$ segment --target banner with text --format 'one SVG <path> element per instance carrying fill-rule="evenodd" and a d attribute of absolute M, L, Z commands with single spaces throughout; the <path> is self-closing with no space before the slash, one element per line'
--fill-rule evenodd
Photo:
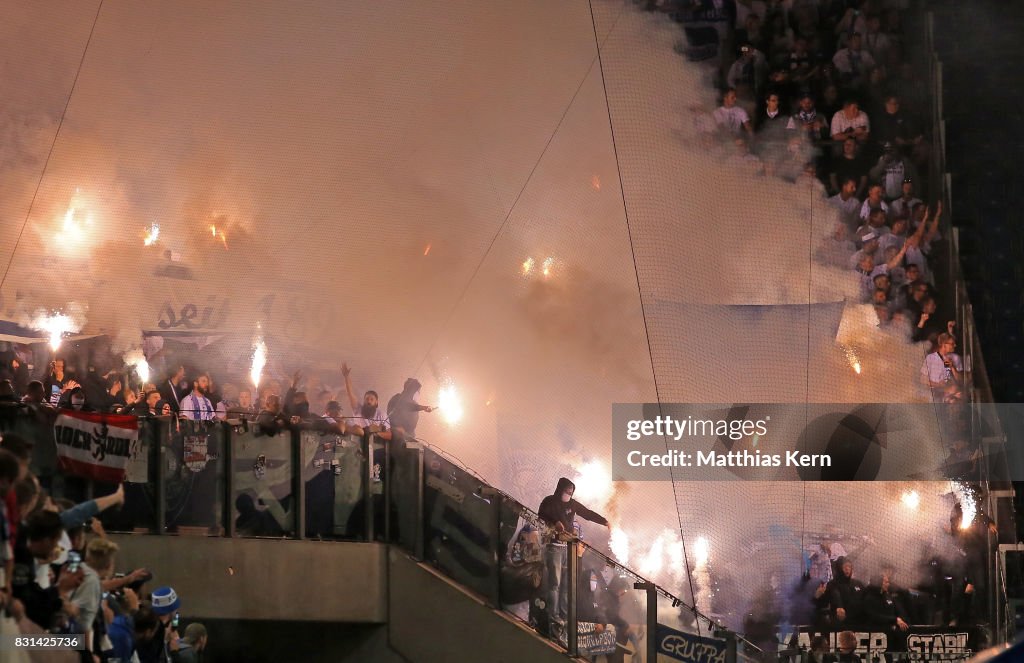
<path fill-rule="evenodd" d="M 726 663 L 726 642 L 720 639 L 706 638 L 682 632 L 659 623 L 655 634 L 657 645 L 658 663 L 673 663 L 677 661 L 682 661 L 686 663 Z"/>
<path fill-rule="evenodd" d="M 138 419 L 132 416 L 116 415 L 68 410 L 61 410 L 57 416 L 53 431 L 60 469 L 67 473 L 109 483 L 119 483 L 124 480 L 128 461 L 138 445 Z"/>

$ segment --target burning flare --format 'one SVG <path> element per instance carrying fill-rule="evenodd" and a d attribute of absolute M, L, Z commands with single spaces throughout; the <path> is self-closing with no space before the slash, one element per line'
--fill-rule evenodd
<path fill-rule="evenodd" d="M 250 375 L 254 388 L 258 388 L 260 381 L 262 372 L 266 364 L 267 356 L 267 348 L 265 342 L 260 338 L 254 345 Z"/>
<path fill-rule="evenodd" d="M 617 561 L 624 565 L 629 564 L 629 538 L 626 532 L 617 526 L 612 526 L 609 541 L 609 547 Z"/>
<path fill-rule="evenodd" d="M 210 225 L 211 236 L 215 239 L 219 239 L 226 251 L 228 249 L 226 235 L 225 231 L 222 229 L 218 229 L 214 223 Z"/>
<path fill-rule="evenodd" d="M 706 537 L 701 536 L 696 539 L 694 546 L 694 554 L 695 564 L 697 568 L 705 567 L 708 563 L 709 559 L 710 549 L 709 542 Z"/>
<path fill-rule="evenodd" d="M 917 510 L 920 504 L 920 496 L 918 492 L 913 490 L 902 492 L 901 498 L 901 502 L 908 508 L 912 510 Z"/>
<path fill-rule="evenodd" d="M 972 489 L 964 483 L 953 481 L 955 482 L 951 482 L 952 491 L 957 501 L 961 505 L 962 515 L 960 529 L 967 529 L 973 522 L 977 514 L 977 504 L 975 495 Z"/>
<path fill-rule="evenodd" d="M 858 356 L 854 347 L 843 344 L 842 348 L 851 367 L 856 374 L 860 375 L 862 371 L 862 367 Z"/>
<path fill-rule="evenodd" d="M 591 503 L 594 507 L 605 504 L 612 495 L 614 488 L 610 469 L 602 462 L 595 459 L 584 464 L 578 468 L 574 481 L 577 487 L 573 496 L 585 503 Z"/>
<path fill-rule="evenodd" d="M 75 323 L 70 316 L 62 313 L 55 313 L 51 314 L 39 313 L 33 320 L 30 325 L 33 328 L 48 333 L 50 347 L 55 352 L 59 349 L 63 337 L 67 334 L 78 330 L 79 327 Z"/>
<path fill-rule="evenodd" d="M 142 350 L 136 349 L 130 351 L 124 355 L 124 361 L 126 365 L 134 367 L 136 373 L 143 384 L 149 382 L 150 374 L 150 368 Z"/>
<path fill-rule="evenodd" d="M 144 238 L 144 246 L 150 246 L 156 243 L 158 240 L 160 232 L 160 226 L 155 222 L 151 224 Z"/>
<path fill-rule="evenodd" d="M 554 258 L 549 257 L 544 260 L 542 267 L 542 272 L 544 277 L 546 278 L 550 276 L 554 262 Z"/>
<path fill-rule="evenodd" d="M 438 406 L 441 412 L 442 418 L 450 425 L 455 425 L 462 419 L 464 412 L 460 397 L 454 384 L 449 380 L 446 384 L 441 387 L 438 398 Z"/>
<path fill-rule="evenodd" d="M 522 273 L 524 276 L 528 275 L 532 272 L 535 262 L 532 257 L 528 257 L 522 264 Z"/>

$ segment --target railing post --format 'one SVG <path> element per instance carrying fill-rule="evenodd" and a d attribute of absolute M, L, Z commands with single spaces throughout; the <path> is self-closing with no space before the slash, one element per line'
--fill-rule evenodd
<path fill-rule="evenodd" d="M 424 509 L 425 502 L 424 498 L 425 480 L 425 451 L 423 445 L 419 444 L 417 450 L 417 463 L 415 505 L 414 553 L 417 560 L 423 560 L 425 556 L 424 523 L 425 514 Z"/>
<path fill-rule="evenodd" d="M 234 491 L 233 468 L 233 449 L 234 427 L 226 422 L 222 424 L 224 428 L 224 442 L 222 453 L 224 472 L 224 489 L 223 510 L 224 531 L 227 537 L 235 537 L 237 533 L 233 513 L 234 500 L 233 495 Z"/>
<path fill-rule="evenodd" d="M 578 656 L 578 622 L 577 607 L 579 564 L 578 550 L 579 542 L 575 538 L 567 543 L 567 567 L 565 571 L 568 575 L 568 595 L 567 618 L 566 631 L 568 656 Z"/>
<path fill-rule="evenodd" d="M 363 443 L 365 450 L 366 466 L 365 464 L 363 498 L 365 506 L 364 510 L 365 518 L 365 529 L 366 541 L 371 542 L 375 540 L 374 523 L 374 511 L 373 488 L 374 469 L 373 448 L 373 434 L 363 436 Z"/>
<path fill-rule="evenodd" d="M 391 516 L 392 508 L 392 489 L 391 456 L 391 446 L 389 441 L 382 438 L 384 460 L 382 466 L 381 476 L 383 491 L 383 501 L 384 515 L 383 522 L 384 530 L 383 534 L 385 542 L 391 542 L 392 538 L 391 534 L 392 530 Z"/>
<path fill-rule="evenodd" d="M 638 582 L 634 584 L 634 589 L 646 590 L 647 605 L 646 616 L 646 628 L 647 632 L 646 647 L 647 652 L 645 660 L 652 662 L 657 661 L 657 643 L 655 635 L 657 630 L 658 621 L 657 594 L 657 587 L 654 583 L 646 582 Z"/>
<path fill-rule="evenodd" d="M 155 480 L 156 486 L 156 526 L 157 534 L 163 535 L 166 531 L 166 512 L 167 508 L 166 495 L 165 464 L 167 460 L 165 456 L 168 452 L 168 447 L 165 443 L 164 436 L 164 423 L 167 427 L 167 436 L 170 437 L 170 421 L 162 421 L 158 420 L 155 427 L 156 431 L 154 438 L 155 448 L 156 474 Z"/>
<path fill-rule="evenodd" d="M 305 539 L 306 513 L 305 484 L 303 477 L 303 462 L 301 430 L 293 428 L 290 433 L 293 471 L 293 485 L 292 490 L 295 507 L 293 511 L 295 515 L 295 539 Z"/>

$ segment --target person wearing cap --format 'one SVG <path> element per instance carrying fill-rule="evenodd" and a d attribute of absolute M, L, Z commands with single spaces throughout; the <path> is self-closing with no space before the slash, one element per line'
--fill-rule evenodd
<path fill-rule="evenodd" d="M 741 46 L 736 60 L 730 67 L 726 80 L 729 87 L 736 90 L 745 100 L 756 100 L 764 86 L 767 76 L 767 61 L 765 55 L 750 42 L 744 42 Z"/>
<path fill-rule="evenodd" d="M 137 648 L 140 663 L 165 663 L 170 660 L 169 649 L 168 645 L 172 638 L 179 638 L 178 634 L 171 624 L 175 614 L 180 608 L 181 602 L 174 589 L 168 586 L 156 588 L 151 594 L 150 609 L 157 619 L 156 629 L 152 638 L 147 641 L 139 640 Z"/>

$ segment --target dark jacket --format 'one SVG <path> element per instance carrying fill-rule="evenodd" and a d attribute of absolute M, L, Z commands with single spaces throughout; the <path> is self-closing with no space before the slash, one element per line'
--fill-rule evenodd
<path fill-rule="evenodd" d="M 404 384 L 402 392 L 393 396 L 389 401 L 387 407 L 387 414 L 391 428 L 403 428 L 406 436 L 414 439 L 420 412 L 427 407 L 416 403 L 415 398 L 421 387 L 420 383 L 413 378 L 408 378 Z"/>
<path fill-rule="evenodd" d="M 36 581 L 34 571 L 34 559 L 27 547 L 27 538 L 24 528 L 19 528 L 18 538 L 14 548 L 14 567 L 12 575 L 12 595 L 24 604 L 25 612 L 28 619 L 44 629 L 50 629 L 63 604 L 55 583 L 46 589 L 41 588 Z"/>
<path fill-rule="evenodd" d="M 608 521 L 601 515 L 587 508 L 573 499 L 563 503 L 561 496 L 567 489 L 575 490 L 575 483 L 564 477 L 559 479 L 554 494 L 548 496 L 543 499 L 538 510 L 538 515 L 548 526 L 554 527 L 560 522 L 564 531 L 571 533 L 573 529 L 573 523 L 577 514 L 583 519 L 603 525 L 608 525 Z"/>
<path fill-rule="evenodd" d="M 837 560 L 838 575 L 831 581 L 828 592 L 832 610 L 844 609 L 846 613 L 845 624 L 861 620 L 863 610 L 864 584 L 858 580 L 847 577 L 842 573 L 843 557 Z"/>
<path fill-rule="evenodd" d="M 891 629 L 895 627 L 897 618 L 907 621 L 907 615 L 901 602 L 893 592 L 883 592 L 880 586 L 870 586 L 864 591 L 863 604 L 863 620 L 869 627 Z"/>

